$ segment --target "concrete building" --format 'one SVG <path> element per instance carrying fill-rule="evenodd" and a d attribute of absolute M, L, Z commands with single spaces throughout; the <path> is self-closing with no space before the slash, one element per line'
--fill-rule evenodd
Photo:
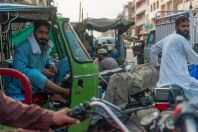
<path fill-rule="evenodd" d="M 143 27 L 145 23 L 145 14 L 147 7 L 147 1 L 145 0 L 135 0 L 135 31 L 136 35 L 139 35 L 143 33 Z"/>
<path fill-rule="evenodd" d="M 190 2 L 192 3 L 193 9 L 196 9 L 198 6 L 198 1 L 196 0 L 160 0 L 160 6 L 162 11 L 175 10 L 189 10 Z"/>
<path fill-rule="evenodd" d="M 155 29 L 155 21 L 156 13 L 160 11 L 182 10 L 189 10 L 190 3 L 192 3 L 192 9 L 198 9 L 198 0 L 132 0 L 126 4 L 123 8 L 123 14 L 128 17 L 127 18 L 131 20 L 135 20 L 135 24 L 133 28 L 132 26 L 127 33 L 129 37 L 130 36 L 139 35 L 148 31 L 151 29 Z M 169 14 L 161 13 L 161 15 L 167 15 Z"/>
<path fill-rule="evenodd" d="M 171 12 L 167 13 L 168 12 L 164 13 L 163 11 L 174 11 L 185 10 L 189 10 L 190 3 L 192 3 L 192 9 L 198 9 L 198 0 L 148 0 L 148 4 L 147 8 L 148 7 L 145 14 L 145 25 L 151 25 L 152 28 L 155 29 L 155 21 L 156 13 L 161 11 L 160 16 L 164 17 L 163 16 L 171 15 Z"/>
<path fill-rule="evenodd" d="M 190 1 L 192 4 L 192 9 L 198 9 L 198 1 L 196 0 L 175 0 L 178 1 L 177 4 L 174 5 L 176 5 L 175 8 L 175 9 L 180 10 L 185 9 L 183 10 L 188 10 L 190 5 Z"/>
<path fill-rule="evenodd" d="M 155 17 L 157 12 L 161 10 L 160 1 L 161 0 L 148 0 L 147 6 L 148 4 L 147 8 L 148 7 L 145 14 L 145 24 L 152 26 L 151 27 L 152 29 L 154 24 L 155 26 Z"/>
<path fill-rule="evenodd" d="M 125 5 L 124 6 L 124 10 L 123 15 L 124 13 L 126 17 L 130 20 L 135 22 L 135 0 L 131 0 L 133 1 L 129 2 Z M 131 27 L 130 27 L 127 33 L 127 36 L 130 36 L 128 37 L 133 36 L 135 35 L 135 25 Z"/>

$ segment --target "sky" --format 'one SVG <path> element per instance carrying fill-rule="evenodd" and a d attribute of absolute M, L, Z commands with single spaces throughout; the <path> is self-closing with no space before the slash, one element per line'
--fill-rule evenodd
<path fill-rule="evenodd" d="M 87 18 L 87 13 L 88 15 L 88 17 L 99 18 L 107 18 L 112 19 L 116 18 L 118 14 L 120 14 L 123 10 L 123 5 L 128 3 L 128 2 L 132 0 L 55 0 L 55 4 L 58 8 L 58 12 L 62 14 L 64 16 L 70 18 L 71 23 L 72 22 L 76 22 L 79 21 L 79 13 L 80 1 L 84 11 L 83 14 L 84 18 Z"/>

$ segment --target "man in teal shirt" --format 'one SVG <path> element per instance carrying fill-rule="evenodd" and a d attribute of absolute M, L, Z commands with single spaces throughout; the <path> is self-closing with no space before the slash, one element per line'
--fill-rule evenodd
<path fill-rule="evenodd" d="M 25 74 L 29 79 L 31 83 L 33 89 L 33 93 L 35 94 L 41 92 L 45 92 L 50 93 L 55 95 L 62 101 L 66 101 L 61 97 L 64 97 L 70 95 L 70 93 L 69 89 L 66 89 L 61 87 L 50 80 L 50 79 L 55 77 L 57 73 L 57 69 L 54 63 L 49 59 L 50 55 L 51 54 L 49 54 L 53 46 L 53 45 L 49 39 L 50 25 L 48 22 L 44 21 L 39 21 L 34 23 L 34 32 L 30 35 L 28 39 L 22 42 L 17 48 L 15 52 L 13 63 L 13 67 L 18 70 Z M 21 84 L 18 80 L 14 80 L 14 83 L 11 83 L 9 89 L 9 94 L 12 95 L 19 95 L 23 94 L 23 89 Z"/>

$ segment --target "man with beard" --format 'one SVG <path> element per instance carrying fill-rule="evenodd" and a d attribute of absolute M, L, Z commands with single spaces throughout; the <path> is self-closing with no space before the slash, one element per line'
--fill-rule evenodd
<path fill-rule="evenodd" d="M 50 26 L 52 26 L 46 21 L 38 21 L 34 23 L 34 32 L 30 35 L 28 39 L 22 42 L 17 48 L 15 52 L 13 63 L 13 67 L 17 70 L 18 70 L 25 74 L 29 79 L 32 86 L 33 95 L 34 94 L 41 92 L 53 94 L 54 99 L 63 103 L 66 103 L 65 97 L 70 95 L 70 90 L 68 89 L 63 88 L 50 80 L 51 78 L 55 77 L 57 73 L 57 69 L 54 63 L 49 59 L 50 55 L 51 54 L 49 54 L 53 46 L 52 42 L 49 39 Z M 9 85 L 9 89 L 8 91 L 10 96 L 13 97 L 19 96 L 23 94 L 23 88 L 21 84 L 18 79 L 17 81 L 16 79 Z"/>
<path fill-rule="evenodd" d="M 181 16 L 176 19 L 175 23 L 175 27 L 176 31 L 172 34 L 166 37 L 151 47 L 151 62 L 157 67 L 161 66 L 160 67 L 160 76 L 158 81 L 157 86 L 160 87 L 171 85 L 177 85 L 183 88 L 186 97 L 189 99 L 193 98 L 193 97 L 197 96 L 198 88 L 198 80 L 194 79 L 195 78 L 190 77 L 188 69 L 188 62 L 198 65 L 198 56 L 194 50 L 192 48 L 189 43 L 190 36 L 189 35 L 189 21 L 188 17 L 184 16 Z M 159 66 L 158 59 L 158 55 L 162 50 L 162 54 L 161 63 Z"/>

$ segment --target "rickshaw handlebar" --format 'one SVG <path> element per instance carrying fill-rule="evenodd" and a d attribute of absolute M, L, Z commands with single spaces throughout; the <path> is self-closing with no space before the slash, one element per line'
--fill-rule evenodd
<path fill-rule="evenodd" d="M 72 110 L 68 115 L 75 118 L 80 119 L 78 120 L 82 121 L 88 118 L 89 118 L 90 112 L 89 114 L 89 110 L 90 110 L 95 107 L 99 107 L 103 108 L 106 112 L 113 120 L 116 125 L 120 128 L 121 132 L 129 132 L 129 131 L 126 127 L 119 119 L 111 110 L 106 104 L 100 101 L 96 100 L 93 101 L 89 103 L 85 103 L 75 106 Z"/>

